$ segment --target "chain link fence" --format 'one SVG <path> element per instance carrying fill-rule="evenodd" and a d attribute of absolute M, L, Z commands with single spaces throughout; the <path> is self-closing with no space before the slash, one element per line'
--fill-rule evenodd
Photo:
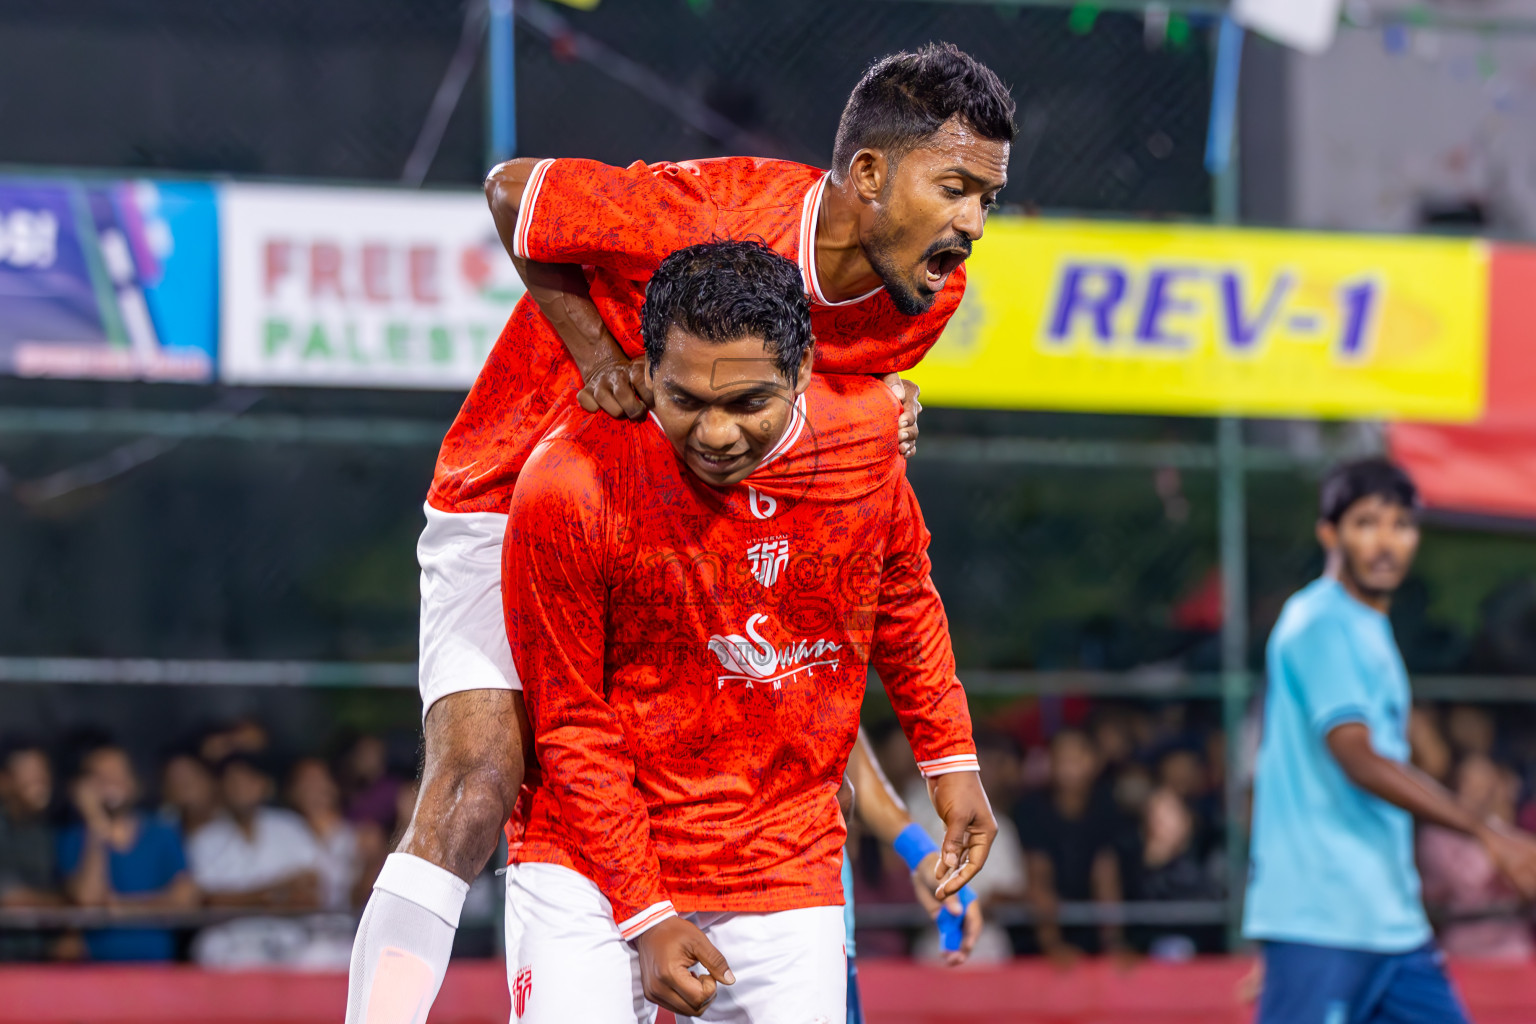
<path fill-rule="evenodd" d="M 240 416 L 197 411 L 200 402 L 222 409 L 231 394 L 213 389 L 64 384 L 44 389 L 15 381 L 0 389 L 0 610 L 0 647 L 8 656 L 330 661 L 410 661 L 416 646 L 416 574 L 413 548 L 436 447 L 458 404 L 453 394 L 297 391 L 243 392 Z M 949 609 L 960 665 L 973 669 L 1120 673 L 1159 667 L 1190 674 L 1217 671 L 1221 612 L 1212 423 L 1201 419 L 988 413 L 931 408 L 923 416 L 924 441 L 909 469 L 933 533 L 934 576 Z M 1536 543 L 1430 522 L 1415 573 L 1394 609 L 1409 668 L 1430 674 L 1536 674 L 1529 636 L 1536 635 Z M 1249 431 L 1260 465 L 1247 474 L 1251 667 L 1261 669 L 1263 642 L 1286 596 L 1322 567 L 1312 530 L 1318 476 L 1332 454 L 1365 450 L 1348 426 L 1270 424 Z"/>
<path fill-rule="evenodd" d="M 1171 34 L 1149 45 L 1140 15 L 1110 12 L 1088 20 L 1062 9 L 885 0 L 750 2 L 746 0 L 606 0 L 590 11 L 519 0 L 516 54 L 521 153 L 588 156 L 612 162 L 700 157 L 747 151 L 824 164 L 845 97 L 869 61 L 937 39 L 951 40 L 985 61 L 1014 87 L 1021 130 L 1005 202 L 1021 206 L 1196 215 L 1210 210 L 1210 188 L 1202 164 L 1210 62 L 1203 30 Z M 367 180 L 398 180 L 470 23 L 470 44 L 485 0 L 237 0 L 213 5 L 181 0 L 83 0 L 66 8 L 44 2 L 7 3 L 0 15 L 0 162 Z M 426 175 L 429 182 L 473 184 L 485 171 L 484 61 L 477 58 Z"/>

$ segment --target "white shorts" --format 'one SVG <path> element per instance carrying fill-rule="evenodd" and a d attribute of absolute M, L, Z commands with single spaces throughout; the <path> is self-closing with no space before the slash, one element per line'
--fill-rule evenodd
<path fill-rule="evenodd" d="M 416 545 L 420 574 L 419 683 L 424 718 L 435 702 L 453 693 L 483 689 L 521 689 L 508 638 L 501 595 L 502 543 L 508 516 L 500 513 L 445 513 L 425 504 L 426 525 Z"/>
<path fill-rule="evenodd" d="M 620 936 L 610 904 L 593 883 L 578 873 L 560 866 L 535 863 L 510 866 L 507 872 L 506 950 L 514 1020 L 524 1024 L 653 1024 L 658 1009 L 643 996 L 637 950 Z M 824 906 L 769 913 L 701 912 L 684 915 L 701 929 L 726 958 L 737 980 L 733 986 L 720 986 L 714 1001 L 700 1018 L 679 1018 L 679 1024 L 695 1020 L 717 1024 L 846 1024 L 847 973 L 842 906 Z"/>

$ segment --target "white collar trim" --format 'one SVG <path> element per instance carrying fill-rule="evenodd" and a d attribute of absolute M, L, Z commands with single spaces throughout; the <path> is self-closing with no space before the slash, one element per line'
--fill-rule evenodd
<path fill-rule="evenodd" d="M 797 396 L 790 414 L 790 422 L 780 439 L 764 458 L 757 468 L 752 471 L 754 475 L 794 447 L 801 435 L 806 421 L 806 402 L 804 393 Z"/>
<path fill-rule="evenodd" d="M 861 302 L 880 292 L 883 286 L 851 299 L 835 302 L 828 300 L 820 288 L 816 264 L 816 234 L 821 201 L 829 175 L 825 173 L 812 187 L 807 194 L 803 203 L 800 230 L 798 262 L 806 292 L 816 304 L 832 307 L 848 306 Z"/>

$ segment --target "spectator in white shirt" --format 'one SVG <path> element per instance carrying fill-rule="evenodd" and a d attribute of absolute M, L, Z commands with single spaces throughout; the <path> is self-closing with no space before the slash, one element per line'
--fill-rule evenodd
<path fill-rule="evenodd" d="M 193 877 L 207 897 L 209 906 L 233 907 L 318 908 L 321 850 L 303 819 L 295 812 L 270 806 L 274 788 L 271 777 L 248 756 L 234 755 L 224 761 L 219 770 L 220 790 L 228 817 L 212 820 L 193 836 L 188 847 L 188 858 Z"/>
<path fill-rule="evenodd" d="M 210 821 L 193 836 L 186 849 L 192 875 L 211 907 L 258 907 L 284 911 L 321 907 L 321 849 L 302 817 L 292 811 L 269 806 L 275 788 L 271 777 L 249 755 L 237 754 L 226 759 L 219 768 L 220 791 L 228 816 Z M 204 930 L 194 942 L 193 957 L 206 966 L 245 967 L 292 963 L 302 958 L 311 938 L 305 922 L 293 917 L 256 917 L 240 919 Z"/>
<path fill-rule="evenodd" d="M 290 771 L 287 794 L 289 804 L 298 812 L 318 847 L 320 856 L 317 866 L 320 886 L 320 903 L 325 910 L 340 911 L 360 906 L 366 899 L 377 871 L 365 872 L 356 829 L 343 815 L 340 790 L 329 768 L 322 759 L 310 757 L 299 760 Z"/>

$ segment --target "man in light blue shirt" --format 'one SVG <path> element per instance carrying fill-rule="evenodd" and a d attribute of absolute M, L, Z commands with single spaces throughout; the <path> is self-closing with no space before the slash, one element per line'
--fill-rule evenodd
<path fill-rule="evenodd" d="M 1323 482 L 1317 537 L 1328 553 L 1325 574 L 1288 599 L 1268 643 L 1268 693 L 1255 784 L 1251 871 L 1243 934 L 1264 943 L 1264 986 L 1256 1024 L 1458 1024 L 1468 1019 L 1443 970 L 1423 908 L 1413 849 L 1414 816 L 1476 836 L 1492 859 L 1526 896 L 1536 895 L 1536 838 L 1475 816 L 1442 787 L 1410 766 L 1407 727 L 1411 704 L 1407 675 L 1386 615 L 1392 595 L 1408 573 L 1418 546 L 1417 491 L 1406 473 L 1386 460 L 1372 459 L 1337 467 Z"/>

